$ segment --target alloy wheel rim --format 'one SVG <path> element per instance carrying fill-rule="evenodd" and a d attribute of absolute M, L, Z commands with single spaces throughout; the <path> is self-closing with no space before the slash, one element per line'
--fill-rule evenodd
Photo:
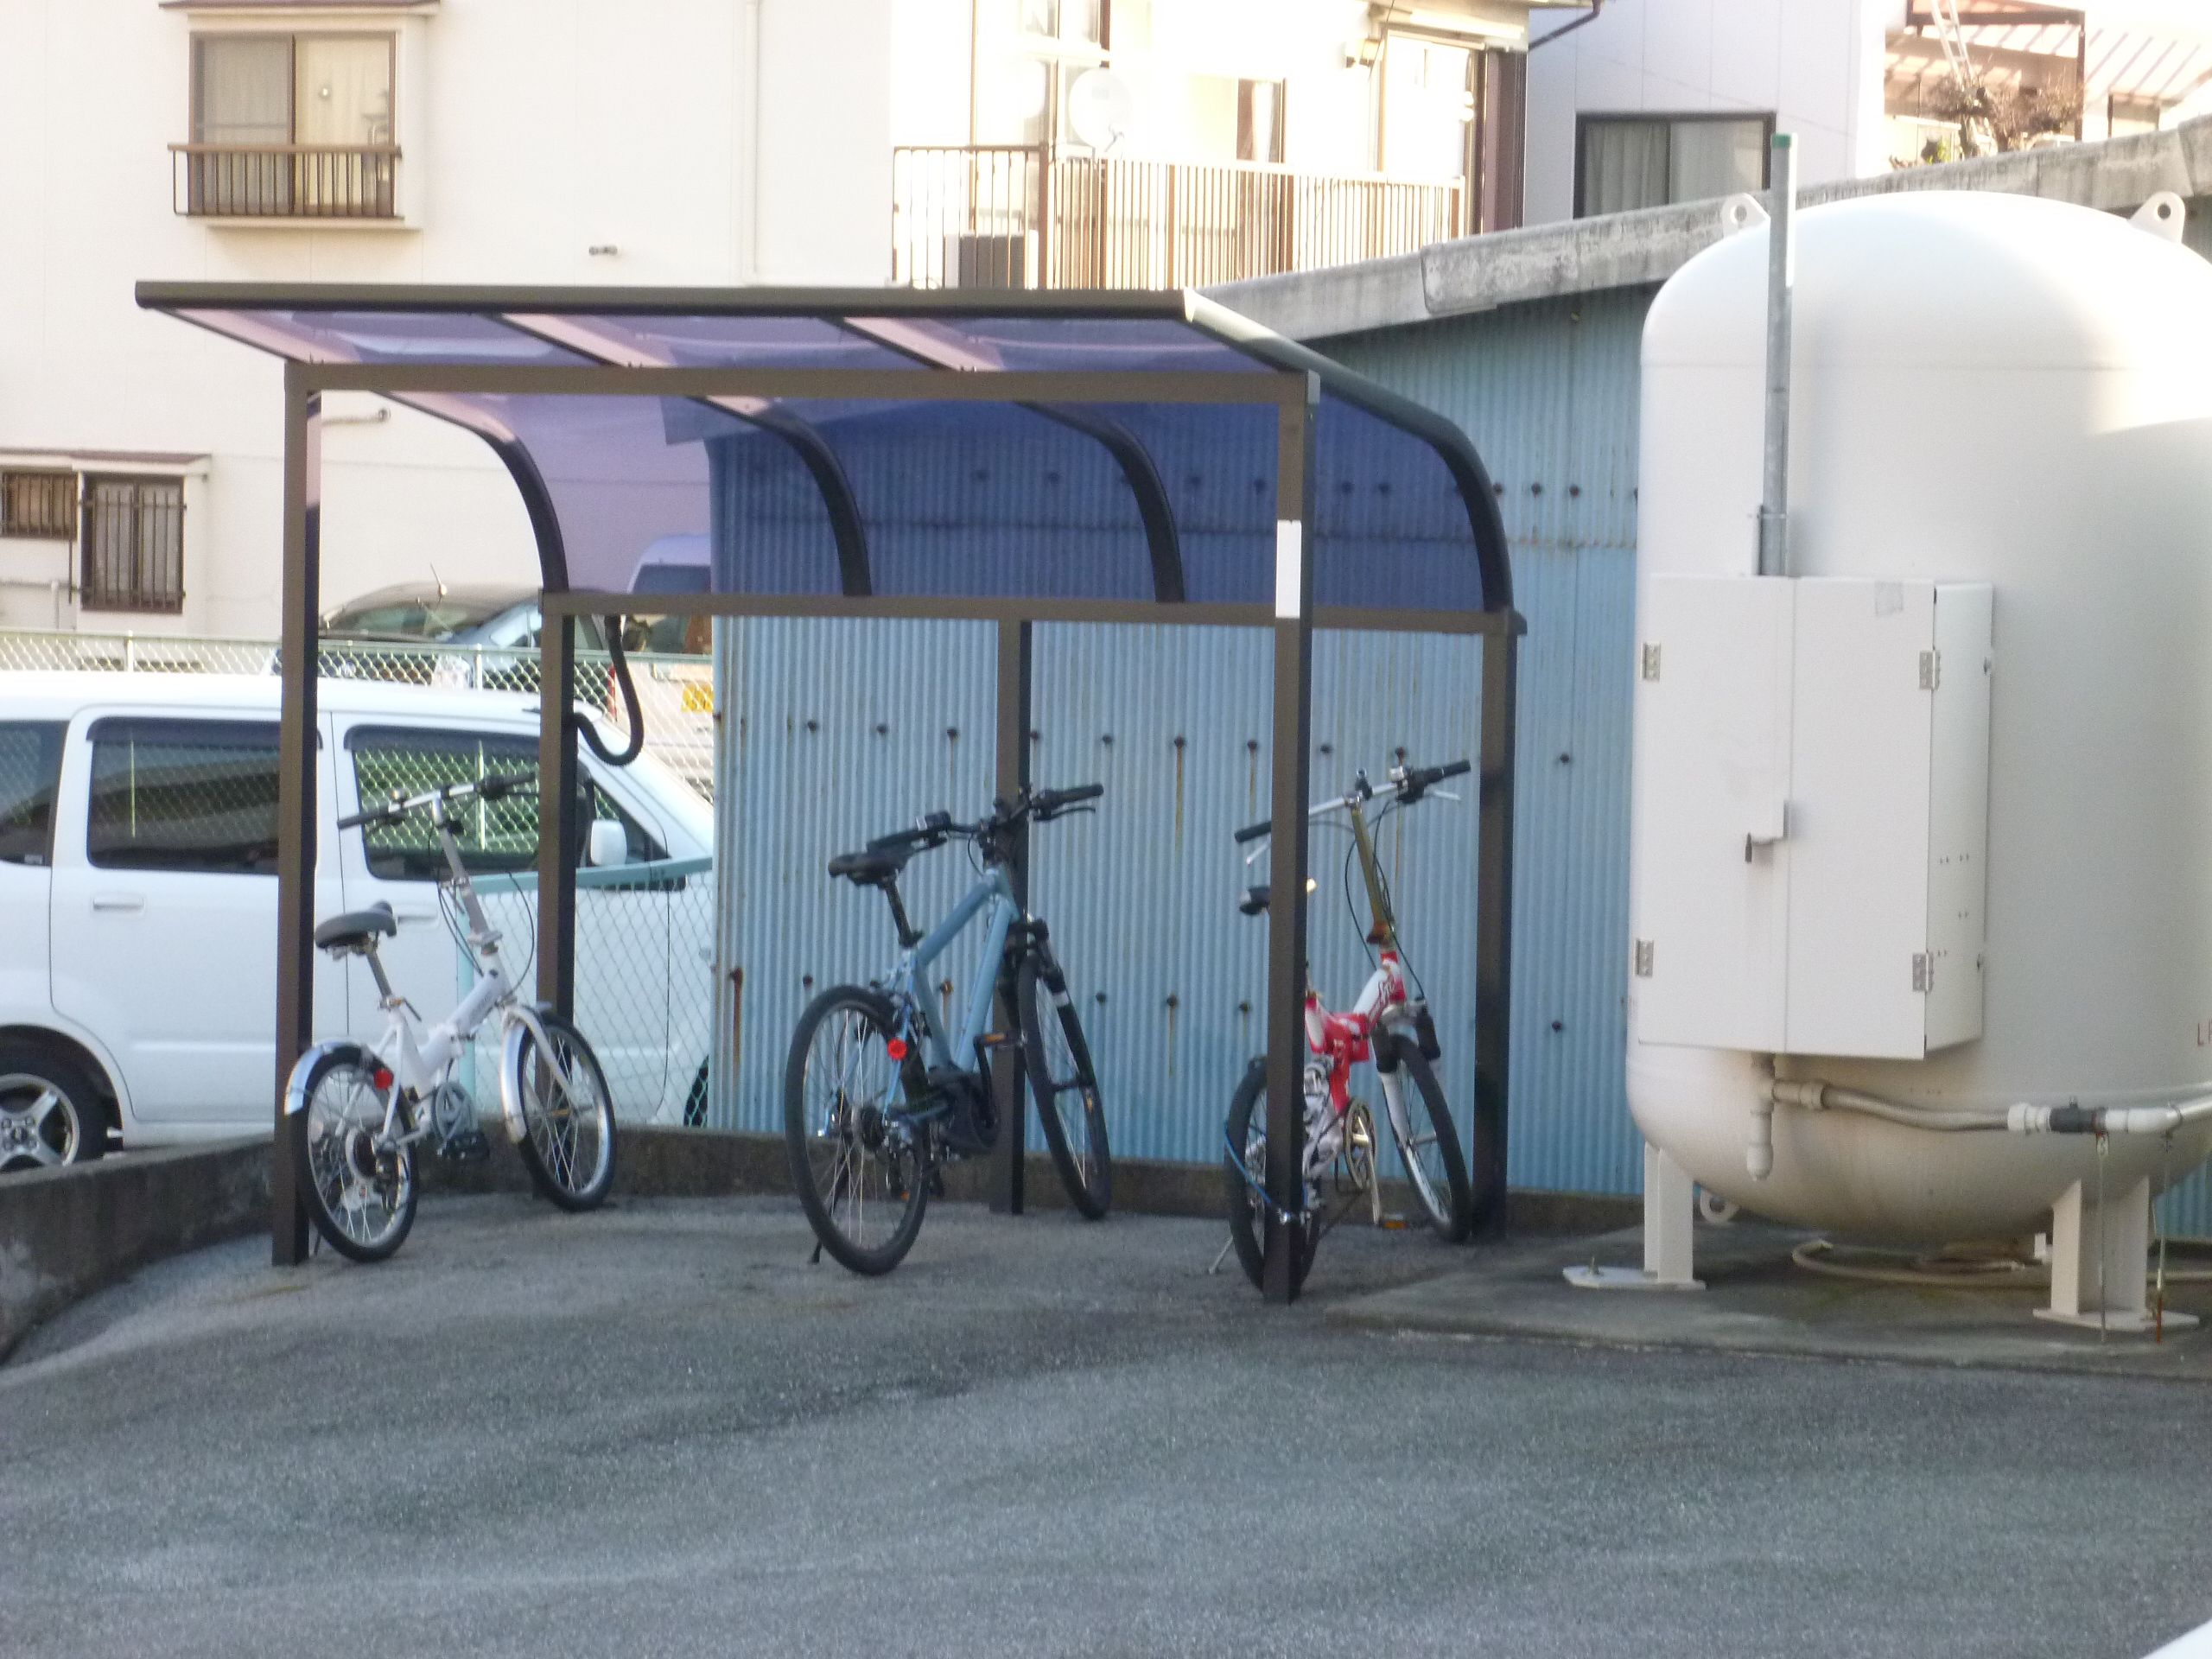
<path fill-rule="evenodd" d="M 85 1128 L 82 1116 L 68 1094 L 48 1078 L 29 1073 L 0 1076 L 0 1168 L 26 1163 L 41 1168 L 75 1162 L 80 1153 Z"/>

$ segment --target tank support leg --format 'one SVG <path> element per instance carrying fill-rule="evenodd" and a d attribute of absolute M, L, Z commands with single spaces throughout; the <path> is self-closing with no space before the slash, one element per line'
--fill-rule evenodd
<path fill-rule="evenodd" d="M 1694 1273 L 1694 1186 L 1687 1173 L 1667 1154 L 1646 1141 L 1644 1147 L 1643 1212 L 1643 1262 L 1642 1268 L 1580 1267 L 1565 1270 L 1567 1282 L 1580 1287 L 1597 1289 L 1700 1290 L 1704 1287 Z"/>
<path fill-rule="evenodd" d="M 2159 1320 L 2149 1305 L 2146 1282 L 2151 1191 L 2147 1179 L 2120 1192 L 2109 1194 L 2101 1206 L 2082 1182 L 2074 1183 L 2056 1205 L 2050 1244 L 2051 1300 L 2049 1306 L 2035 1310 L 2037 1317 L 2111 1332 L 2133 1334 L 2150 1332 Z M 2195 1317 L 2168 1310 L 2162 1321 L 2167 1328 L 2180 1328 L 2196 1324 Z"/>

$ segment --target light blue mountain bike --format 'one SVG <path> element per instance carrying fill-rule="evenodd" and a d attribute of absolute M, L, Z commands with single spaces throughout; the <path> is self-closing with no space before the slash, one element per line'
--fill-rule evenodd
<path fill-rule="evenodd" d="M 1011 836 L 1026 822 L 1046 823 L 1102 796 L 1103 786 L 1028 791 L 967 825 L 940 811 L 829 862 L 829 874 L 885 894 L 902 950 L 887 976 L 865 987 L 845 985 L 823 991 L 801 1014 L 785 1072 L 785 1130 L 794 1184 L 820 1246 L 853 1272 L 878 1275 L 894 1268 L 913 1243 L 942 1161 L 989 1151 L 1001 1131 L 987 1071 L 993 1050 L 1017 1044 L 1054 1163 L 1074 1205 L 1087 1219 L 1102 1219 L 1110 1205 L 1110 1160 L 1100 1091 L 1065 976 L 1052 952 L 1045 924 L 1017 905 L 1005 868 Z M 977 881 L 926 938 L 912 926 L 897 889 L 897 876 L 914 855 L 957 838 L 972 843 L 982 862 Z M 955 1030 L 940 1031 L 925 990 L 931 964 L 980 918 L 984 944 Z M 1014 1010 L 1018 1032 L 991 1030 L 995 1007 Z"/>

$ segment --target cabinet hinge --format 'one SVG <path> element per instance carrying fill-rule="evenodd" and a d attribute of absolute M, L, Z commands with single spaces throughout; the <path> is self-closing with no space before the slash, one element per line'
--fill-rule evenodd
<path fill-rule="evenodd" d="M 1941 665 L 1940 652 L 1933 649 L 1923 651 L 1919 655 L 1919 686 L 1922 690 L 1933 691 L 1940 685 Z"/>
<path fill-rule="evenodd" d="M 1654 942 L 1648 939 L 1638 939 L 1634 942 L 1633 957 L 1633 969 L 1635 976 L 1640 977 L 1651 977 L 1653 971 Z"/>
<path fill-rule="evenodd" d="M 1912 988 L 1914 991 L 1924 993 L 1933 991 L 1933 957 L 1928 953 L 1916 953 L 1912 958 Z"/>
<path fill-rule="evenodd" d="M 1661 677 L 1661 645 L 1656 642 L 1648 642 L 1641 646 L 1641 677 L 1646 682 L 1657 682 Z"/>

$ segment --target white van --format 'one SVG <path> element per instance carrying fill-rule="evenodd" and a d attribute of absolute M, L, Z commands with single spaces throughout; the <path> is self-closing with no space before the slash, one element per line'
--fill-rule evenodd
<path fill-rule="evenodd" d="M 98 1156 L 111 1134 L 130 1147 L 267 1130 L 273 1115 L 278 681 L 273 677 L 0 672 L 0 1168 Z M 317 917 L 388 901 L 400 926 L 381 953 L 394 985 L 433 1020 L 449 1012 L 461 991 L 462 958 L 441 908 L 435 847 L 418 826 L 336 830 L 336 818 L 391 792 L 487 773 L 536 773 L 538 712 L 535 697 L 325 678 L 319 691 Z M 679 871 L 580 894 L 577 1015 L 602 1059 L 623 1119 L 680 1121 L 700 1099 L 710 988 L 711 874 Z M 625 769 L 601 766 L 585 750 L 583 823 L 620 823 L 588 837 L 604 861 L 657 865 L 709 856 L 712 814 L 699 795 L 647 755 Z M 536 906 L 525 891 L 536 854 L 536 795 L 529 791 L 480 812 L 465 842 L 519 983 L 529 986 Z M 315 956 L 315 1036 L 375 1039 L 384 1027 L 364 962 Z"/>

